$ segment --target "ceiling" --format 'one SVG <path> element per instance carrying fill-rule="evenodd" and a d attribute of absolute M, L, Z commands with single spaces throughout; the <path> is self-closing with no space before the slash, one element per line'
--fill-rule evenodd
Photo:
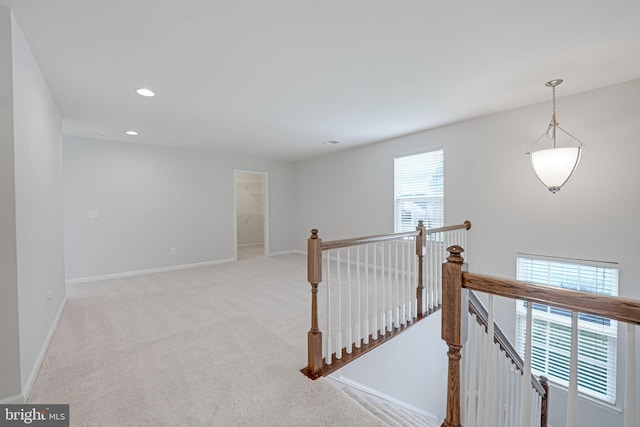
<path fill-rule="evenodd" d="M 543 83 L 557 77 L 566 81 L 558 90 L 559 97 L 640 77 L 640 2 L 636 0 L 537 1 L 533 2 L 498 1 L 358 0 L 227 0 L 0 0 L 1 5 L 12 7 L 62 113 L 64 134 L 90 138 L 200 149 L 294 161 L 550 99 L 550 92 Z M 134 91 L 142 86 L 157 92 L 154 98 L 143 98 Z M 123 134 L 130 129 L 141 132 L 137 137 Z M 331 146 L 321 144 L 331 139 L 342 143 Z"/>

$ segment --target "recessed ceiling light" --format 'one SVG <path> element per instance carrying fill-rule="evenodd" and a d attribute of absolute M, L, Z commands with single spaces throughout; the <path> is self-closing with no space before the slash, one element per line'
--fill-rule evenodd
<path fill-rule="evenodd" d="M 131 130 L 124 132 L 128 135 L 134 136 L 139 135 L 139 132 Z"/>
<path fill-rule="evenodd" d="M 151 97 L 155 96 L 155 93 L 152 91 L 148 89 L 144 88 L 139 88 L 141 89 L 137 89 L 136 91 L 139 95 L 147 97 Z"/>
<path fill-rule="evenodd" d="M 326 145 L 335 145 L 340 143 L 340 141 L 332 140 L 324 142 L 321 144 Z"/>

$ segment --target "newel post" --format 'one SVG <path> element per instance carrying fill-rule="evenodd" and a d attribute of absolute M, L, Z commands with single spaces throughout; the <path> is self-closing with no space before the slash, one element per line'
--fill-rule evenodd
<path fill-rule="evenodd" d="M 461 427 L 460 408 L 461 404 L 460 397 L 461 372 L 460 365 L 462 344 L 466 341 L 467 331 L 468 301 L 468 290 L 462 288 L 463 259 L 460 254 L 464 251 L 462 247 L 454 245 L 446 248 L 450 254 L 443 266 L 442 273 L 442 339 L 448 344 L 448 379 L 446 416 L 441 427 Z"/>
<path fill-rule="evenodd" d="M 420 220 L 416 229 L 420 233 L 416 238 L 416 254 L 418 258 L 418 283 L 416 292 L 417 304 L 417 316 L 421 318 L 424 314 L 423 299 L 424 290 L 423 275 L 423 262 L 425 242 L 426 234 L 424 225 L 422 220 Z"/>
<path fill-rule="evenodd" d="M 548 408 L 549 400 L 549 390 L 548 379 L 544 376 L 540 376 L 539 381 L 545 393 L 542 398 L 541 407 L 541 422 L 540 427 L 547 427 Z"/>
<path fill-rule="evenodd" d="M 319 377 L 322 366 L 322 334 L 319 329 L 318 324 L 318 304 L 317 299 L 318 285 L 322 280 L 322 241 L 318 236 L 318 229 L 311 229 L 311 236 L 308 240 L 308 280 L 311 285 L 311 328 L 308 333 L 308 375 L 312 377 Z"/>

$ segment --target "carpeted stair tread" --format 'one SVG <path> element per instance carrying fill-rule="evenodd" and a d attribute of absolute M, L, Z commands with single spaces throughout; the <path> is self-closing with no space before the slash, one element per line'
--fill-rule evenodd
<path fill-rule="evenodd" d="M 367 393 L 345 385 L 342 390 L 355 401 L 389 426 L 412 427 L 435 427 L 439 425 L 438 421 L 428 416 L 412 411 Z"/>

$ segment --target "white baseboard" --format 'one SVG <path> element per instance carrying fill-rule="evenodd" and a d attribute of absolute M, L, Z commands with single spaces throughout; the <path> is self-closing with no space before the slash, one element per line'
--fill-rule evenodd
<path fill-rule="evenodd" d="M 22 394 L 18 394 L 4 399 L 0 399 L 0 404 L 4 405 L 7 404 L 24 404 L 25 400 Z"/>
<path fill-rule="evenodd" d="M 245 244 L 238 244 L 237 246 L 238 248 L 242 247 L 259 246 L 264 246 L 264 243 L 249 243 Z"/>
<path fill-rule="evenodd" d="M 342 375 L 338 372 L 337 372 L 326 377 L 334 381 L 341 383 L 353 388 L 369 394 L 413 412 L 435 419 L 439 419 L 434 415 L 408 403 L 393 397 L 380 391 L 369 387 Z"/>
<path fill-rule="evenodd" d="M 284 251 L 273 252 L 269 253 L 269 256 L 277 256 L 293 254 L 306 254 L 307 253 L 299 250 L 286 250 Z"/>
<path fill-rule="evenodd" d="M 52 339 L 56 331 L 67 302 L 66 294 L 64 299 L 58 310 L 36 360 L 30 374 L 25 382 L 22 386 L 22 391 L 23 401 L 19 403 L 26 403 L 28 400 L 32 389 Z"/>
<path fill-rule="evenodd" d="M 68 279 L 65 281 L 66 285 L 95 282 L 96 281 L 106 280 L 143 275 L 166 272 L 186 269 L 203 267 L 236 261 L 237 258 L 226 259 L 188 264 L 170 266 L 157 268 L 110 274 L 78 278 L 72 279 Z"/>

